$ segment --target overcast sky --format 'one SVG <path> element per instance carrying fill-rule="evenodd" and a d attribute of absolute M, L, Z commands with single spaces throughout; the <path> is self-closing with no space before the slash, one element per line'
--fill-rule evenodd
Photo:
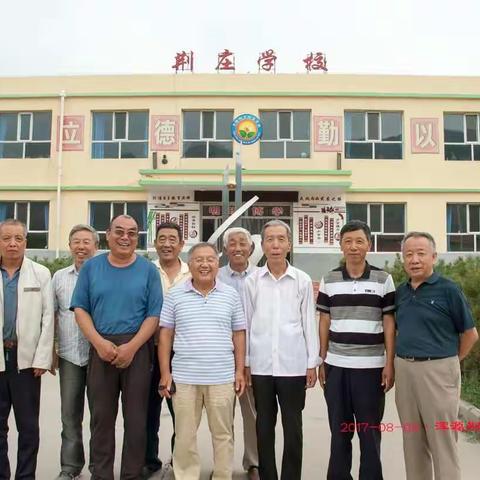
<path fill-rule="evenodd" d="M 256 72 L 259 52 L 273 48 L 277 55 L 277 73 L 304 72 L 303 58 L 310 52 L 322 51 L 327 54 L 329 73 L 369 73 L 459 75 L 480 75 L 480 0 L 293 0 L 104 0 L 0 0 L 0 76 L 133 73 L 171 73 L 176 51 L 194 50 L 196 73 L 215 73 L 217 53 L 227 48 L 235 53 L 237 73 Z"/>

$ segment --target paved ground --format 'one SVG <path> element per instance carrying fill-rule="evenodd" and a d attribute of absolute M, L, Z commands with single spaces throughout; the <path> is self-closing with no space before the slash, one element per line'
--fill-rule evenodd
<path fill-rule="evenodd" d="M 304 459 L 303 480 L 315 480 L 325 478 L 326 470 L 329 454 L 329 433 L 325 403 L 319 386 L 309 392 L 304 417 Z M 48 374 L 43 378 L 41 412 L 41 441 L 37 473 L 37 480 L 53 480 L 59 471 L 60 421 L 60 407 L 58 378 Z M 405 480 L 405 474 L 402 447 L 402 434 L 398 427 L 394 432 L 384 434 L 382 444 L 382 452 L 385 480 Z M 461 434 L 460 447 L 463 480 L 478 480 L 480 443 L 471 443 L 465 435 Z M 208 479 L 211 466 L 211 444 L 206 423 L 202 421 L 199 433 L 199 449 L 203 461 L 202 480 Z M 242 437 L 241 416 L 238 405 L 235 426 L 237 434 L 235 449 L 235 480 L 245 479 L 241 468 L 242 448 L 241 441 Z M 171 430 L 169 414 L 165 412 L 162 416 L 161 441 L 161 458 L 166 461 L 169 456 L 168 447 Z M 387 396 L 387 405 L 384 422 L 399 425 L 394 403 L 393 392 Z M 11 415 L 9 440 L 11 465 L 15 466 L 16 433 L 13 415 Z M 117 424 L 116 479 L 118 475 L 122 430 L 121 417 Z M 279 428 L 277 436 L 277 460 L 281 459 L 282 444 L 281 432 Z M 353 473 L 358 471 L 358 445 L 355 441 Z M 85 439 L 89 438 L 88 415 L 85 424 Z M 153 479 L 170 478 L 168 474 L 157 474 Z M 81 478 L 86 479 L 90 476 L 85 474 Z"/>

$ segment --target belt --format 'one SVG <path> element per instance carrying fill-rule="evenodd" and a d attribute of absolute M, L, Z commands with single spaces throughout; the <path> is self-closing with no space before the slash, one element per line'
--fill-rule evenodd
<path fill-rule="evenodd" d="M 405 356 L 397 355 L 398 357 L 411 362 L 421 362 L 426 361 L 437 360 L 442 359 L 449 358 L 448 356 L 436 357 L 423 357 Z"/>
<path fill-rule="evenodd" d="M 17 347 L 17 341 L 11 340 L 5 340 L 4 339 L 3 344 L 4 349 L 12 349 Z"/>

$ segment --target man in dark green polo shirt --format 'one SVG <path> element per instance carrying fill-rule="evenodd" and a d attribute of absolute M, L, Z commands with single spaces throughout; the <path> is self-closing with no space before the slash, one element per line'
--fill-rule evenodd
<path fill-rule="evenodd" d="M 422 232 L 409 232 L 402 242 L 403 263 L 410 280 L 398 287 L 396 295 L 396 319 L 398 334 L 396 344 L 395 370 L 396 374 L 396 403 L 402 427 L 407 480 L 431 480 L 434 472 L 436 480 L 461 480 L 461 475 L 457 447 L 457 431 L 450 426 L 458 419 L 460 388 L 460 361 L 467 356 L 478 337 L 470 308 L 463 293 L 455 283 L 435 273 L 433 268 L 437 258 L 435 242 L 430 234 Z M 439 425 L 448 425 L 447 429 L 440 429 Z"/>

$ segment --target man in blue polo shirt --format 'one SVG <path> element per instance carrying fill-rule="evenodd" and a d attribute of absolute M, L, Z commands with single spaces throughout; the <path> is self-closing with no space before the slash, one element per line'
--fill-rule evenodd
<path fill-rule="evenodd" d="M 190 249 L 188 262 L 192 279 L 170 290 L 161 311 L 159 354 L 161 377 L 160 394 L 167 398 L 173 397 L 176 438 L 173 455 L 173 470 L 176 479 L 199 479 L 201 469 L 196 442 L 197 429 L 205 405 L 214 451 L 214 461 L 213 480 L 231 480 L 234 447 L 233 428 L 233 417 L 235 394 L 241 395 L 245 388 L 244 370 L 245 356 L 245 321 L 241 300 L 236 290 L 216 279 L 219 264 L 218 253 L 214 245 L 207 243 L 199 243 Z M 172 345 L 175 353 L 172 362 L 172 373 L 170 369 L 170 356 Z"/>
<path fill-rule="evenodd" d="M 457 430 L 449 428 L 458 418 L 459 401 L 461 384 L 460 363 L 468 354 L 478 338 L 471 312 L 463 293 L 455 283 L 435 273 L 433 269 L 437 258 L 435 242 L 430 234 L 423 232 L 409 232 L 402 241 L 402 253 L 405 270 L 409 277 L 409 281 L 397 287 L 396 310 L 397 335 L 395 364 L 396 378 L 396 403 L 403 430 L 403 438 L 407 480 L 431 480 L 434 472 L 435 480 L 461 480 L 461 475 L 457 447 Z M 437 428 L 440 422 L 449 426 L 445 431 Z"/>
<path fill-rule="evenodd" d="M 162 303 L 162 293 L 159 274 L 151 262 L 135 253 L 138 241 L 138 226 L 135 220 L 127 215 L 121 215 L 112 219 L 107 233 L 107 241 L 111 251 L 88 260 L 82 268 L 71 301 L 79 327 L 92 345 L 87 376 L 87 390 L 92 417 L 91 460 L 93 464 L 93 478 L 100 480 L 114 480 L 113 468 L 115 453 L 115 425 L 120 391 L 124 420 L 124 438 L 120 479 L 139 479 L 145 457 L 146 435 L 146 418 L 149 388 L 153 357 L 153 344 L 152 337 L 157 327 Z"/>

